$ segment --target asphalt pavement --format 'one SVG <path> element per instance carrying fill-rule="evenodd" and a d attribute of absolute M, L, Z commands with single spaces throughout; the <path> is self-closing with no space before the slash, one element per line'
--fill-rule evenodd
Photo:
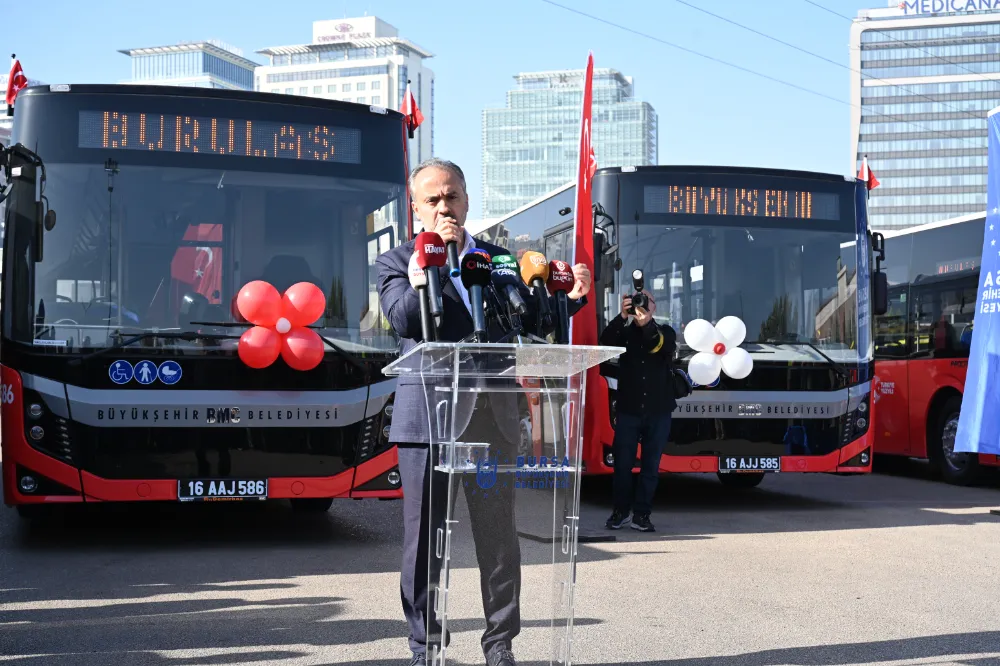
<path fill-rule="evenodd" d="M 1000 666 L 1000 515 L 1000 482 L 976 488 L 957 488 L 926 478 L 920 465 L 896 473 L 844 478 L 825 475 L 773 475 L 754 491 L 726 491 L 712 475 L 665 477 L 652 515 L 657 533 L 617 532 L 615 542 L 579 544 L 572 663 L 654 666 L 814 666 L 951 664 Z M 11 509 L 0 507 L 0 664 L 42 666 L 403 664 L 408 655 L 398 589 L 402 503 L 343 500 L 322 516 L 298 515 L 282 504 L 95 506 L 86 512 L 68 511 L 46 525 L 25 525 Z M 560 547 L 527 537 L 522 540 L 525 607 L 522 632 L 515 647 L 524 664 L 550 663 L 554 577 L 551 559 Z M 450 603 L 454 644 L 448 663 L 481 664 L 477 646 L 482 629 L 478 576 L 470 552 L 456 556 Z M 601 531 L 610 499 L 608 479 L 588 479 L 583 488 L 582 527 Z"/>

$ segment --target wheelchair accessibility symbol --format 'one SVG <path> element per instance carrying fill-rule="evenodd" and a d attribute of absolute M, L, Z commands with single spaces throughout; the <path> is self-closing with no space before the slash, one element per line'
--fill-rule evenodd
<path fill-rule="evenodd" d="M 127 383 L 132 380 L 134 373 L 132 365 L 128 361 L 118 360 L 113 363 L 109 369 L 109 377 L 115 384 L 122 385 Z"/>

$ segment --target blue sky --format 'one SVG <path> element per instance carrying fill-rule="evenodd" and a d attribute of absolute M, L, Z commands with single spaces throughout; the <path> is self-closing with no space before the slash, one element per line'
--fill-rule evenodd
<path fill-rule="evenodd" d="M 131 77 L 129 59 L 117 49 L 216 38 L 242 48 L 247 57 L 265 63 L 254 51 L 267 46 L 309 43 L 312 20 L 375 15 L 398 28 L 401 35 L 436 54 L 428 63 L 435 73 L 435 153 L 460 163 L 468 175 L 472 218 L 481 212 L 481 115 L 484 108 L 501 106 L 517 72 L 585 67 L 588 50 L 593 50 L 597 67 L 610 67 L 634 77 L 637 96 L 653 105 L 659 118 L 659 162 L 665 164 L 717 164 L 791 168 L 841 173 L 851 172 L 848 101 L 851 71 L 816 59 L 720 21 L 673 0 L 631 0 L 615 3 L 596 0 L 555 0 L 561 4 L 842 100 L 842 104 L 778 84 L 603 24 L 539 0 L 506 0 L 502 2 L 362 0 L 260 2 L 256 0 L 172 0 L 168 3 L 45 0 L 5 3 L 0 54 L 17 53 L 28 76 L 52 83 L 114 83 Z M 685 0 L 721 15 L 848 66 L 849 22 L 799 0 Z M 820 0 L 824 7 L 852 17 L 860 7 L 886 7 L 886 0 Z"/>

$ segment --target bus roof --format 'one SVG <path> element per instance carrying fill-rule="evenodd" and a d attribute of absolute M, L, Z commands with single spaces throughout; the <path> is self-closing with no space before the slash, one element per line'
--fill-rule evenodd
<path fill-rule="evenodd" d="M 594 176 L 624 173 L 686 173 L 709 174 L 718 173 L 800 178 L 845 182 L 857 182 L 857 177 L 817 172 L 751 167 L 710 166 L 699 165 L 648 165 L 644 166 L 624 166 L 599 168 Z M 576 183 L 575 179 L 546 193 L 499 218 L 490 218 L 466 222 L 470 234 L 474 235 L 508 220 L 574 187 Z"/>
<path fill-rule="evenodd" d="M 570 189 L 576 186 L 575 180 L 567 183 L 510 212 L 503 216 L 498 218 L 488 218 L 480 220 L 471 221 L 467 221 L 466 227 L 472 236 L 508 220 L 521 213 L 543 203 L 549 199 Z"/>
<path fill-rule="evenodd" d="M 153 96 L 201 99 L 214 99 L 234 101 L 260 102 L 288 106 L 309 107 L 333 110 L 357 109 L 366 106 L 354 103 L 303 96 L 240 90 L 216 89 L 158 85 L 109 84 L 53 84 L 30 86 L 18 92 L 19 101 L 27 97 L 50 95 L 92 94 L 138 96 Z M 403 118 L 399 111 L 382 107 L 367 105 L 372 112 L 384 115 L 394 115 Z"/>
<path fill-rule="evenodd" d="M 937 221 L 894 231 L 885 231 L 882 236 L 886 239 L 898 237 L 929 230 L 981 219 L 985 218 L 986 213 L 984 211 Z"/>
<path fill-rule="evenodd" d="M 857 178 L 852 175 L 848 175 L 809 171 L 753 167 L 714 165 L 648 165 L 640 166 L 605 167 L 598 169 L 595 175 L 618 173 L 675 173 L 745 175 L 798 178 L 842 182 L 857 182 Z"/>

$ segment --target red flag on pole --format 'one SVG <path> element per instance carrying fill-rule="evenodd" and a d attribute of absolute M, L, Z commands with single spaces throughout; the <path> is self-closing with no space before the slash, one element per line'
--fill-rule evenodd
<path fill-rule="evenodd" d="M 879 182 L 874 175 L 867 162 L 867 156 L 864 156 L 862 162 L 861 168 L 859 172 L 858 178 L 866 183 L 867 190 L 870 191 L 879 186 Z"/>
<path fill-rule="evenodd" d="M 28 86 L 28 81 L 19 62 L 12 53 L 12 65 L 8 79 L 5 100 L 8 108 L 13 106 L 17 95 L 21 90 Z"/>
<path fill-rule="evenodd" d="M 592 197 L 592 184 L 597 165 L 592 143 L 592 100 L 593 56 L 591 51 L 588 56 L 584 85 L 579 146 L 576 191 L 574 252 L 573 264 L 584 263 L 593 273 L 594 269 Z M 588 303 L 570 322 L 571 343 L 593 345 L 597 343 L 596 317 L 595 306 L 591 298 Z"/>
<path fill-rule="evenodd" d="M 592 143 L 592 87 L 594 64 L 592 51 L 588 56 L 583 95 L 576 190 L 575 228 L 573 264 L 584 263 L 593 275 L 596 261 L 601 259 L 594 256 L 594 230 L 592 200 L 593 179 L 597 168 L 597 162 Z M 609 419 L 608 392 L 607 382 L 601 377 L 599 365 L 586 371 L 586 407 L 583 416 L 583 431 L 580 435 L 583 441 L 583 451 L 600 451 L 602 442 L 614 442 L 614 432 Z M 570 319 L 570 340 L 572 345 L 597 345 L 599 341 L 597 321 L 597 299 L 593 290 L 581 310 Z"/>
<path fill-rule="evenodd" d="M 413 139 L 415 130 L 423 122 L 424 118 L 417 104 L 410 87 L 410 83 L 408 80 L 400 111 L 406 118 L 409 139 Z"/>

